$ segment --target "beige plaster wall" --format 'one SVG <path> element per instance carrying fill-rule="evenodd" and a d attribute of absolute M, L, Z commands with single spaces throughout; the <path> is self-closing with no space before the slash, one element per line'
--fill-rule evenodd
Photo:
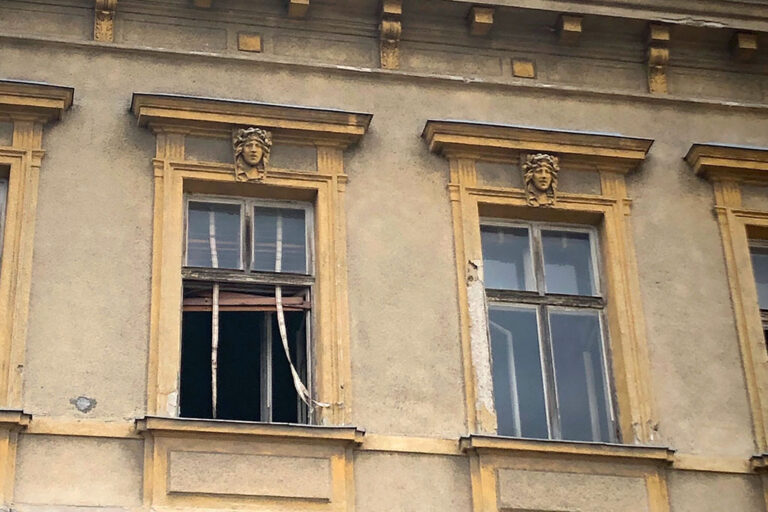
<path fill-rule="evenodd" d="M 443 511 L 466 512 L 472 511 L 469 481 L 469 465 L 467 459 L 460 457 L 364 452 L 356 455 L 355 462 L 356 512 L 439 512 Z"/>
<path fill-rule="evenodd" d="M 758 145 L 767 143 L 759 114 L 688 105 L 628 104 L 591 98 L 551 97 L 522 90 L 500 95 L 499 89 L 353 73 L 331 73 L 194 57 L 169 59 L 163 56 L 7 43 L 0 51 L 4 64 L 18 79 L 53 80 L 76 87 L 75 109 L 47 133 L 48 152 L 42 173 L 28 345 L 25 405 L 35 414 L 78 414 L 68 400 L 81 394 L 98 400 L 90 415 L 129 417 L 143 410 L 148 308 L 152 136 L 137 127 L 126 109 L 133 91 L 157 91 L 353 109 L 375 113 L 372 129 L 361 145 L 349 153 L 348 233 L 354 408 L 355 423 L 377 432 L 453 437 L 465 431 L 450 213 L 446 192 L 447 162 L 428 153 L 418 134 L 428 118 L 449 118 L 621 133 L 657 139 L 646 165 L 629 183 L 635 204 L 632 218 L 651 353 L 653 385 L 660 416 L 660 441 L 687 452 L 748 455 L 753 444 L 718 231 L 711 213 L 711 186 L 693 177 L 680 158 L 693 141 L 710 140 Z M 72 141 L 88 140 L 74 151 Z M 703 377 L 717 386 L 704 386 Z"/>
<path fill-rule="evenodd" d="M 681 159 L 692 142 L 712 141 L 768 146 L 764 111 L 612 96 L 600 96 L 350 70 L 334 70 L 211 57 L 4 40 L 0 46 L 1 77 L 52 82 L 75 87 L 75 104 L 62 121 L 48 127 L 44 142 L 47 152 L 41 174 L 24 385 L 24 409 L 34 415 L 131 420 L 145 411 L 152 206 L 151 159 L 154 153 L 154 136 L 137 126 L 128 109 L 132 92 L 162 92 L 366 111 L 375 115 L 369 134 L 347 156 L 347 208 L 354 423 L 373 433 L 455 438 L 466 433 L 451 218 L 447 192 L 448 162 L 429 153 L 419 135 L 426 119 L 445 118 L 614 133 L 657 139 L 645 166 L 629 180 L 633 226 L 650 352 L 652 385 L 659 423 L 657 442 L 687 453 L 746 458 L 755 451 L 719 233 L 712 212 L 712 186 L 694 177 Z M 32 505 L 135 506 L 141 473 L 139 441 L 22 436 L 16 490 L 21 510 L 39 510 Z M 355 454 L 356 509 L 363 511 L 470 510 L 469 465 L 467 458 L 366 452 Z M 752 477 L 671 472 L 672 510 L 714 510 L 761 511 L 758 484 Z M 95 401 L 93 409 L 81 413 L 72 401 L 81 395 Z M 94 482 L 99 491 L 80 498 L 73 490 Z M 595 187 L 587 176 L 571 180 L 568 187 Z M 348 56 L 369 55 L 363 42 Z M 500 179 L 499 169 L 490 169 L 490 180 Z"/>

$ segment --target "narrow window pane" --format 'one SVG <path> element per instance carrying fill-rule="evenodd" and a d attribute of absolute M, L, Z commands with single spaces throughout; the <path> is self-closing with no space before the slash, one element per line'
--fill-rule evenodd
<path fill-rule="evenodd" d="M 219 340 L 217 382 L 217 418 L 237 420 L 256 421 L 260 419 L 261 400 L 260 387 L 260 346 L 262 342 L 263 324 L 266 315 L 261 312 L 231 311 L 221 311 L 219 317 Z"/>
<path fill-rule="evenodd" d="M 281 272 L 307 274 L 307 243 L 305 210 L 301 209 L 269 208 L 256 206 L 254 210 L 253 231 L 253 262 L 252 269 L 258 271 Z"/>
<path fill-rule="evenodd" d="M 237 204 L 229 204 L 198 202 L 189 202 L 188 212 L 187 266 L 232 269 L 241 269 L 241 207 Z"/>
<path fill-rule="evenodd" d="M 272 421 L 276 422 L 297 423 L 300 417 L 299 408 L 304 406 L 297 396 L 289 364 L 286 357 L 280 336 L 276 313 L 273 317 L 273 345 L 272 350 L 273 358 L 272 381 L 273 402 Z M 287 339 L 292 360 L 297 369 L 302 382 L 306 383 L 305 369 L 299 363 L 299 355 L 305 350 L 306 336 L 306 320 L 304 312 L 286 312 L 285 315 Z"/>
<path fill-rule="evenodd" d="M 491 289 L 519 290 L 534 290 L 534 283 L 528 229 L 523 227 L 508 227 L 484 225 L 481 228 L 481 234 L 484 268 L 484 278 L 486 288 Z"/>
<path fill-rule="evenodd" d="M 768 248 L 758 247 L 751 247 L 751 258 L 757 289 L 760 309 L 768 309 Z"/>
<path fill-rule="evenodd" d="M 200 418 L 212 418 L 211 365 L 212 317 L 211 311 L 185 311 L 182 316 L 182 339 L 180 389 L 180 413 L 181 417 Z"/>
<path fill-rule="evenodd" d="M 550 310 L 549 318 L 551 331 L 554 366 L 562 438 L 567 440 L 582 441 L 611 442 L 612 434 L 610 425 L 608 399 L 606 393 L 599 312 L 593 311 L 578 312 Z"/>
<path fill-rule="evenodd" d="M 540 355 L 537 315 L 535 310 L 519 308 L 501 308 L 492 306 L 489 312 L 495 405 L 498 419 L 498 432 L 502 435 L 536 438 L 548 438 L 547 420 Z"/>
<path fill-rule="evenodd" d="M 546 289 L 547 293 L 589 296 L 595 295 L 590 237 L 588 233 L 542 230 L 542 241 L 544 256 Z"/>
<path fill-rule="evenodd" d="M 2 262 L 3 243 L 4 237 L 4 231 L 6 212 L 8 181 L 4 179 L 0 179 L 0 269 Z"/>

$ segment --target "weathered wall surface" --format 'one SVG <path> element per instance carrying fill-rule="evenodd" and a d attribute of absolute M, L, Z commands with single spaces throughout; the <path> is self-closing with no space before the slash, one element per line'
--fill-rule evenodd
<path fill-rule="evenodd" d="M 528 49 L 537 60 L 541 80 L 566 86 L 616 89 L 635 96 L 537 88 L 535 82 L 515 85 L 508 67 L 515 38 L 458 53 L 436 43 L 451 35 L 420 33 L 403 44 L 402 73 L 289 64 L 237 57 L 231 43 L 240 25 L 187 19 L 162 27 L 144 23 L 151 16 L 135 2 L 129 2 L 114 48 L 0 37 L 0 77 L 62 84 L 75 87 L 75 105 L 63 120 L 47 127 L 44 143 L 46 154 L 41 174 L 24 383 L 24 409 L 35 417 L 129 421 L 145 413 L 151 252 L 154 137 L 127 111 L 132 92 L 159 92 L 373 112 L 375 121 L 361 144 L 346 154 L 347 200 L 353 423 L 374 434 L 454 439 L 467 434 L 453 244 L 446 161 L 429 153 L 419 134 L 427 119 L 454 119 L 612 133 L 656 139 L 646 162 L 629 180 L 633 230 L 651 361 L 652 389 L 659 422 L 657 442 L 685 454 L 747 459 L 756 451 L 748 403 L 710 183 L 696 178 L 681 158 L 694 141 L 768 146 L 767 106 L 728 106 L 706 101 L 669 100 L 646 97 L 641 46 L 627 34 L 616 42 L 626 59 L 591 59 L 574 54 L 600 47 L 588 37 L 580 50 L 537 54 L 529 33 Z M 15 489 L 20 511 L 58 505 L 133 507 L 141 503 L 142 441 L 21 434 Z M 464 456 L 360 452 L 354 457 L 357 511 L 471 510 L 469 462 Z M 378 46 L 370 19 L 333 38 L 265 28 L 265 53 L 281 59 L 376 67 Z M 759 479 L 752 475 L 670 471 L 671 510 L 764 511 Z M 89 39 L 90 3 L 73 1 L 48 11 L 32 1 L 0 4 L 0 33 Z M 723 70 L 725 78 L 683 66 L 669 76 L 674 94 L 757 102 L 766 101 L 766 75 Z M 481 178 L 496 184 L 514 184 L 513 167 L 489 166 L 481 170 Z M 564 189 L 590 191 L 600 184 L 587 175 L 562 180 Z M 127 45 L 221 52 L 220 57 L 135 49 Z M 474 83 L 424 73 L 484 77 Z M 73 403 L 79 395 L 94 401 L 86 413 Z M 551 22 L 546 12 L 528 20 L 534 26 Z M 641 25 L 629 22 L 629 34 L 640 34 Z M 545 494 L 545 480 L 528 482 Z M 748 200 L 764 205 L 763 192 Z M 463 28 L 457 44 L 468 43 Z M 32 10 L 39 22 L 29 25 Z"/>

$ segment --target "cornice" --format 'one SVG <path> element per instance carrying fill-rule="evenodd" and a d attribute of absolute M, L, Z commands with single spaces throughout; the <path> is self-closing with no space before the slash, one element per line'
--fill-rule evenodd
<path fill-rule="evenodd" d="M 768 184 L 768 148 L 714 144 L 703 144 L 697 143 L 692 145 L 685 157 L 686 161 L 698 176 L 711 180 L 733 180 L 741 182 L 746 182 Z"/>
<path fill-rule="evenodd" d="M 768 31 L 768 17 L 764 3 L 757 0 L 698 0 L 694 2 L 670 2 L 666 0 L 451 0 L 452 2 L 476 5 L 488 5 L 526 9 L 532 9 L 565 13 L 588 14 L 692 26 L 738 29 L 761 31 Z"/>
<path fill-rule="evenodd" d="M 32 419 L 32 415 L 24 412 L 22 410 L 8 409 L 0 409 L 0 428 L 11 430 L 20 430 L 27 427 Z"/>
<path fill-rule="evenodd" d="M 44 83 L 0 79 L 0 116 L 31 118 L 44 122 L 61 119 L 64 111 L 70 108 L 73 102 L 74 88 L 52 85 Z"/>
<path fill-rule="evenodd" d="M 135 424 L 137 432 L 162 437 L 214 435 L 221 436 L 245 436 L 272 440 L 299 441 L 351 444 L 358 445 L 362 443 L 365 434 L 364 430 L 351 426 L 328 426 L 264 423 L 227 420 L 211 420 L 148 416 L 136 420 Z"/>
<path fill-rule="evenodd" d="M 560 157 L 562 166 L 577 169 L 592 169 L 597 168 L 624 173 L 633 171 L 645 158 L 654 140 L 599 133 L 553 130 L 509 125 L 476 123 L 467 121 L 431 120 L 426 123 L 422 135 L 432 152 L 448 157 L 461 157 L 481 159 L 515 161 L 524 153 L 538 152 L 555 154 Z"/>
<path fill-rule="evenodd" d="M 551 440 L 538 440 L 485 435 L 470 435 L 460 438 L 459 443 L 460 449 L 465 452 L 476 451 L 514 456 L 559 457 L 566 456 L 605 461 L 624 461 L 665 465 L 671 465 L 674 460 L 674 450 L 664 447 L 613 444 Z"/>
<path fill-rule="evenodd" d="M 256 126 L 271 130 L 276 140 L 286 140 L 321 143 L 344 147 L 357 143 L 367 131 L 372 118 L 372 114 L 296 106 L 211 98 L 163 94 L 133 93 L 131 110 L 138 119 L 139 125 L 148 127 L 157 133 L 167 131 L 190 133 L 229 133 L 238 126 Z"/>

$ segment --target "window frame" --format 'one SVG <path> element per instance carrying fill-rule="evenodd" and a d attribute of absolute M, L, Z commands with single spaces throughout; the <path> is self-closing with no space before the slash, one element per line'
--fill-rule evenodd
<path fill-rule="evenodd" d="M 4 240 L 6 217 L 6 213 L 8 206 L 8 191 L 9 179 L 5 177 L 1 177 L 0 180 L 0 269 L 2 269 Z"/>
<path fill-rule="evenodd" d="M 217 275 L 212 275 L 204 281 L 210 283 L 213 288 L 212 293 L 221 293 L 218 289 L 222 284 L 239 284 L 231 281 L 232 276 L 249 275 L 273 276 L 274 287 L 294 284 L 280 277 L 295 275 L 305 276 L 312 279 L 304 286 L 311 305 L 305 320 L 306 333 L 304 346 L 305 372 L 306 385 L 311 397 L 315 386 L 313 382 L 315 319 L 314 297 L 315 293 L 315 273 L 313 244 L 314 240 L 314 205 L 305 201 L 292 201 L 222 195 L 184 193 L 184 237 L 182 274 L 186 269 L 203 273 L 207 270 L 215 270 Z M 254 231 L 252 211 L 254 207 L 301 210 L 304 214 L 305 264 L 310 273 L 276 272 L 253 270 Z M 189 231 L 189 211 L 190 203 L 202 203 L 236 205 L 240 205 L 240 227 L 239 231 L 240 255 L 240 269 L 188 266 Z M 272 354 L 272 313 L 265 313 L 265 323 L 262 329 L 260 367 L 259 373 L 261 394 L 260 403 L 260 422 L 272 423 L 274 412 L 271 380 L 274 362 L 272 358 L 282 356 Z M 297 402 L 299 423 L 313 424 L 313 413 L 301 404 L 297 396 Z M 183 417 L 179 406 L 179 417 Z M 213 414 L 216 420 L 216 410 Z M 246 258 L 249 263 L 245 266 Z"/>
<path fill-rule="evenodd" d="M 527 230 L 535 291 L 490 289 L 484 282 L 488 310 L 499 307 L 518 308 L 524 307 L 535 309 L 536 313 L 539 351 L 542 374 L 549 440 L 569 440 L 563 438 L 560 414 L 560 401 L 551 324 L 551 315 L 553 311 L 595 312 L 599 323 L 600 343 L 600 355 L 602 363 L 603 391 L 606 401 L 606 420 L 609 427 L 608 442 L 615 443 L 621 439 L 621 433 L 618 428 L 614 380 L 610 356 L 611 350 L 609 333 L 606 326 L 605 315 L 606 302 L 602 290 L 601 259 L 598 243 L 599 233 L 595 226 L 535 221 L 508 220 L 489 217 L 479 217 L 480 231 L 483 226 L 522 228 Z M 581 233 L 589 236 L 592 295 L 553 294 L 546 291 L 546 262 L 542 240 L 542 231 Z M 490 336 L 491 321 L 489 314 L 488 323 Z"/>

